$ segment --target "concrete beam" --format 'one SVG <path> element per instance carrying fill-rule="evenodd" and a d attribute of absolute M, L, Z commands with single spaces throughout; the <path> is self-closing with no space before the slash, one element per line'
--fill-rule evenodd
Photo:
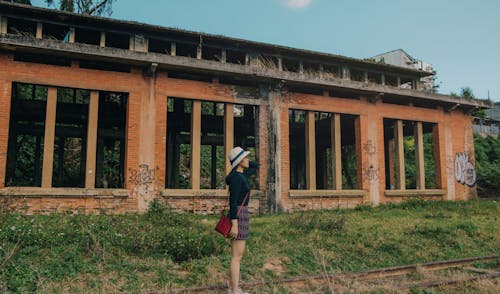
<path fill-rule="evenodd" d="M 485 108 L 491 108 L 490 104 L 475 100 L 469 100 L 423 91 L 418 91 L 380 85 L 371 83 L 367 85 L 359 82 L 342 79 L 334 79 L 322 80 L 291 72 L 268 69 L 264 71 L 243 65 L 204 60 L 186 57 L 174 57 L 164 54 L 150 52 L 146 54 L 123 49 L 111 48 L 104 48 L 96 49 L 94 45 L 82 44 L 69 44 L 54 40 L 45 39 L 39 40 L 28 39 L 18 36 L 0 35 L 0 48 L 6 45 L 38 49 L 43 52 L 52 54 L 56 52 L 61 55 L 78 58 L 86 57 L 91 58 L 97 57 L 119 62 L 134 64 L 142 63 L 146 65 L 157 62 L 161 68 L 171 68 L 197 70 L 234 75 L 248 76 L 248 78 L 272 81 L 281 80 L 291 83 L 304 84 L 334 88 L 340 88 L 344 90 L 359 92 L 361 91 L 365 94 L 371 94 L 383 93 L 396 96 L 417 98 L 423 100 L 437 101 L 454 104 L 458 103 L 462 106 L 470 105 Z M 343 75 L 348 74 L 348 68 L 343 67 Z"/>

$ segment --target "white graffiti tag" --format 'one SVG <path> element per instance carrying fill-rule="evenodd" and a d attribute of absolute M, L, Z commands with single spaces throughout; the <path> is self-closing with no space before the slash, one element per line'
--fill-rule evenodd
<path fill-rule="evenodd" d="M 468 152 L 461 152 L 456 154 L 455 161 L 455 176 L 457 181 L 461 183 L 471 187 L 475 185 L 476 181 L 476 173 L 475 168 L 471 161 Z"/>

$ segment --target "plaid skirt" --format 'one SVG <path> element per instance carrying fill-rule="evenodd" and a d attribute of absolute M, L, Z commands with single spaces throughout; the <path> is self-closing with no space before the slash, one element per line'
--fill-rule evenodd
<path fill-rule="evenodd" d="M 238 216 L 238 235 L 236 239 L 237 240 L 246 240 L 248 239 L 249 231 L 249 213 L 248 206 L 243 206 L 239 215 Z"/>

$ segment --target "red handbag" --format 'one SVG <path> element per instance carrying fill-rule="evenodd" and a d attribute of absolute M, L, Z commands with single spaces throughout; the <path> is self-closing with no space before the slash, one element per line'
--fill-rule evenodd
<path fill-rule="evenodd" d="M 220 233 L 225 237 L 227 238 L 229 237 L 229 233 L 232 227 L 232 223 L 231 219 L 227 216 L 225 212 L 227 207 L 229 203 L 229 196 L 226 203 L 223 210 L 222 210 L 220 218 L 215 228 L 216 231 Z M 248 192 L 238 211 L 237 215 L 239 215 L 244 204 L 249 194 L 249 192 Z"/>

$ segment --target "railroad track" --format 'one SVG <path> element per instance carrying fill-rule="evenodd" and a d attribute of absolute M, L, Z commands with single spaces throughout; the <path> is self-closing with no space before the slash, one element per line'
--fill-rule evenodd
<path fill-rule="evenodd" d="M 426 288 L 452 285 L 462 283 L 476 281 L 480 279 L 495 279 L 500 277 L 500 271 L 493 271 L 469 267 L 465 267 L 473 263 L 491 261 L 500 259 L 500 255 L 492 255 L 488 256 L 484 256 L 450 260 L 400 266 L 354 272 L 335 274 L 327 274 L 300 276 L 299 277 L 278 279 L 267 281 L 259 281 L 241 284 L 245 290 L 253 290 L 272 285 L 280 284 L 289 287 L 297 287 L 311 282 L 322 283 L 326 281 L 334 281 L 347 280 L 351 281 L 384 279 L 407 275 L 413 273 L 437 271 L 441 270 L 457 268 L 461 268 L 480 275 L 464 279 L 449 279 L 442 281 L 436 281 L 405 284 L 398 286 L 398 289 L 408 289 L 416 287 L 421 288 Z M 227 289 L 227 285 L 212 285 L 210 286 L 185 288 L 181 289 L 172 289 L 156 291 L 148 291 L 142 292 L 148 294 L 173 293 L 171 294 L 198 293 L 204 293 Z"/>

